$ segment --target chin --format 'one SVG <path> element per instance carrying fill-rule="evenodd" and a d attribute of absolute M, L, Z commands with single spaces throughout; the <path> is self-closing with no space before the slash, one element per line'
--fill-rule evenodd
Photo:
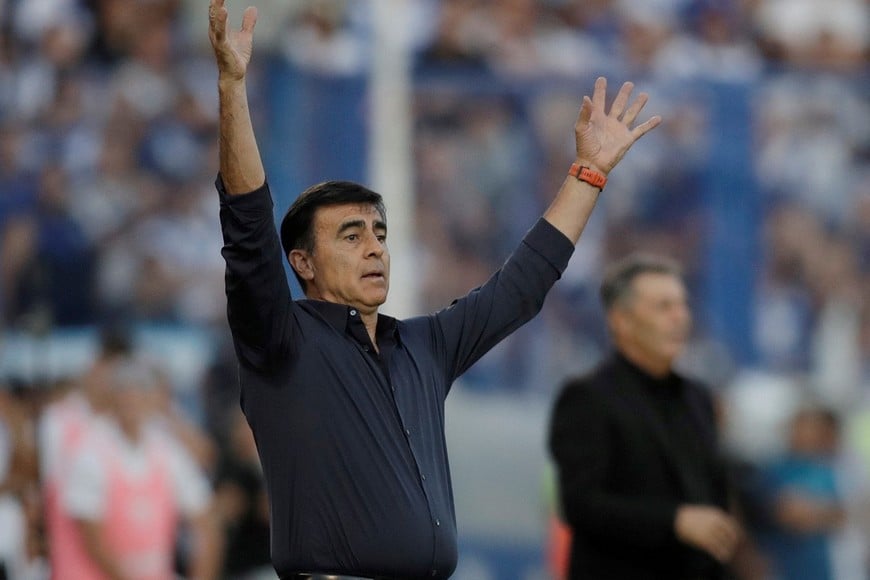
<path fill-rule="evenodd" d="M 677 359 L 684 354 L 685 350 L 685 346 L 686 345 L 682 344 L 669 349 L 666 353 L 667 358 L 673 363 Z"/>
<path fill-rule="evenodd" d="M 366 303 L 372 306 L 377 307 L 381 306 L 386 302 L 387 298 L 387 294 L 385 291 L 384 293 L 369 297 L 366 301 Z"/>

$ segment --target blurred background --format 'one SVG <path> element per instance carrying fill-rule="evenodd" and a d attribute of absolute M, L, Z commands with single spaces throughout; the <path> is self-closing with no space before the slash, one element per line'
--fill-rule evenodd
<path fill-rule="evenodd" d="M 640 141 L 613 174 L 571 263 L 537 318 L 497 347 L 459 381 L 448 400 L 448 428 L 460 538 L 459 579 L 541 579 L 551 577 L 546 557 L 553 493 L 544 439 L 552 398 L 566 377 L 589 369 L 608 348 L 597 292 L 603 265 L 637 248 L 666 253 L 684 264 L 696 328 L 682 370 L 709 382 L 722 404 L 723 443 L 747 498 L 747 522 L 771 500 L 755 483 L 768 466 L 790 451 L 794 418 L 808 401 L 835 419 L 829 449 L 847 519 L 827 536 L 837 552 L 837 579 L 867 578 L 870 518 L 870 120 L 868 57 L 870 2 L 857 0 L 261 0 L 248 92 L 279 218 L 301 190 L 324 179 L 358 180 L 384 193 L 389 211 L 394 282 L 385 312 L 401 316 L 438 309 L 482 282 L 500 265 L 555 194 L 574 156 L 573 125 L 581 99 L 599 74 L 609 78 L 610 98 L 626 79 L 652 96 L 642 116 L 663 115 L 663 126 Z M 252 577 L 265 564 L 253 548 L 234 548 L 243 525 L 259 530 L 256 463 L 239 420 L 235 363 L 226 325 L 217 194 L 216 71 L 206 37 L 206 0 L 0 0 L 0 439 L 0 557 L 10 578 L 46 578 L 51 539 L 43 523 L 39 426 L 47 405 L 80 386 L 99 357 L 105 327 L 124 327 L 133 348 L 164 371 L 169 401 L 161 410 L 186 425 L 210 451 L 197 456 L 216 493 L 244 488 L 250 507 L 221 511 L 227 541 L 226 578 Z M 247 2 L 228 2 L 235 27 Z"/>

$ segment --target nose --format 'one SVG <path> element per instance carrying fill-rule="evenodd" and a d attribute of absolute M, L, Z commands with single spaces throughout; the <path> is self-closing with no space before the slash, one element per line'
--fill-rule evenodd
<path fill-rule="evenodd" d="M 378 235 L 373 232 L 368 232 L 366 236 L 366 256 L 380 257 L 384 252 L 384 244 L 378 239 Z"/>

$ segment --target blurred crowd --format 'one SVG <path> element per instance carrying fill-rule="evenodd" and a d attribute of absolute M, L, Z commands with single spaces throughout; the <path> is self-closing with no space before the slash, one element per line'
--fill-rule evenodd
<path fill-rule="evenodd" d="M 666 124 L 621 164 L 568 270 L 540 316 L 468 372 L 467 383 L 478 388 L 549 395 L 566 375 L 588 369 L 603 352 L 606 338 L 596 295 L 602 265 L 638 247 L 667 253 L 684 263 L 690 288 L 704 305 L 711 205 L 706 187 L 717 178 L 711 159 L 748 159 L 753 192 L 752 207 L 760 232 L 752 250 L 752 341 L 758 373 L 748 377 L 702 314 L 686 366 L 714 383 L 734 413 L 731 452 L 754 469 L 741 481 L 760 519 L 759 543 L 774 559 L 864 523 L 865 467 L 870 461 L 870 111 L 867 66 L 870 20 L 866 0 L 408 0 L 408 20 L 401 28 L 413 70 L 417 233 L 423 309 L 437 309 L 481 282 L 497 267 L 556 191 L 571 161 L 578 96 L 596 75 L 633 80 L 652 96 L 649 112 L 663 115 Z M 107 326 L 106 321 L 192 325 L 225 336 L 222 246 L 213 182 L 217 166 L 215 72 L 208 46 L 192 30 L 205 28 L 203 6 L 193 0 L 0 0 L 0 323 L 6 331 L 44 335 L 59 327 Z M 107 333 L 89 371 L 39 388 L 13 381 L 0 392 L 0 554 L 8 578 L 45 578 L 56 539 L 51 515 L 65 511 L 98 521 L 110 512 L 88 491 L 100 485 L 77 475 L 119 453 L 88 441 L 122 441 L 148 473 L 164 469 L 181 527 L 172 556 L 178 569 L 210 560 L 230 578 L 259 573 L 269 560 L 265 506 L 252 439 L 238 408 L 232 349 L 217 347 L 212 368 L 197 384 L 202 412 L 195 420 L 174 404 L 171 380 L 124 338 Z M 373 59 L 369 2 L 332 0 L 263 1 L 263 40 L 270 56 L 310 73 L 329 76 L 365 75 Z M 742 156 L 717 140 L 716 90 L 739 86 L 750 115 Z M 91 431 L 92 424 L 117 436 L 85 437 L 64 451 L 51 439 L 64 429 Z M 266 97 L 266 58 L 257 58 L 251 84 L 253 109 Z M 151 445 L 169 445 L 180 459 L 146 469 Z M 221 538 L 219 555 L 201 554 L 202 537 Z M 173 491 L 178 477 L 200 482 L 197 493 Z M 850 544 L 852 561 L 862 558 L 867 538 Z M 789 503 L 778 492 L 805 489 L 808 496 Z M 82 493 L 52 489 L 81 479 Z M 806 420 L 807 400 L 825 410 Z M 775 405 L 778 413 L 758 414 L 759 403 Z M 805 433 L 821 433 L 815 448 Z M 852 569 L 837 578 L 862 578 Z"/>

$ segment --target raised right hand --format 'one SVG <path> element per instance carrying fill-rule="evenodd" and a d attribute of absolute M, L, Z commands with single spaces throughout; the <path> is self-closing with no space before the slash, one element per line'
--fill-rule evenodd
<path fill-rule="evenodd" d="M 243 80 L 252 55 L 253 39 L 253 32 L 257 18 L 257 8 L 249 7 L 244 11 L 241 29 L 237 31 L 228 30 L 228 12 L 224 5 L 224 0 L 210 0 L 209 11 L 209 37 L 216 56 L 220 80 Z"/>
<path fill-rule="evenodd" d="M 678 508 L 674 524 L 676 534 L 679 540 L 687 544 L 704 551 L 720 562 L 728 562 L 733 556 L 740 542 L 741 534 L 740 527 L 736 520 L 724 511 L 717 507 L 704 505 L 683 505 Z"/>

